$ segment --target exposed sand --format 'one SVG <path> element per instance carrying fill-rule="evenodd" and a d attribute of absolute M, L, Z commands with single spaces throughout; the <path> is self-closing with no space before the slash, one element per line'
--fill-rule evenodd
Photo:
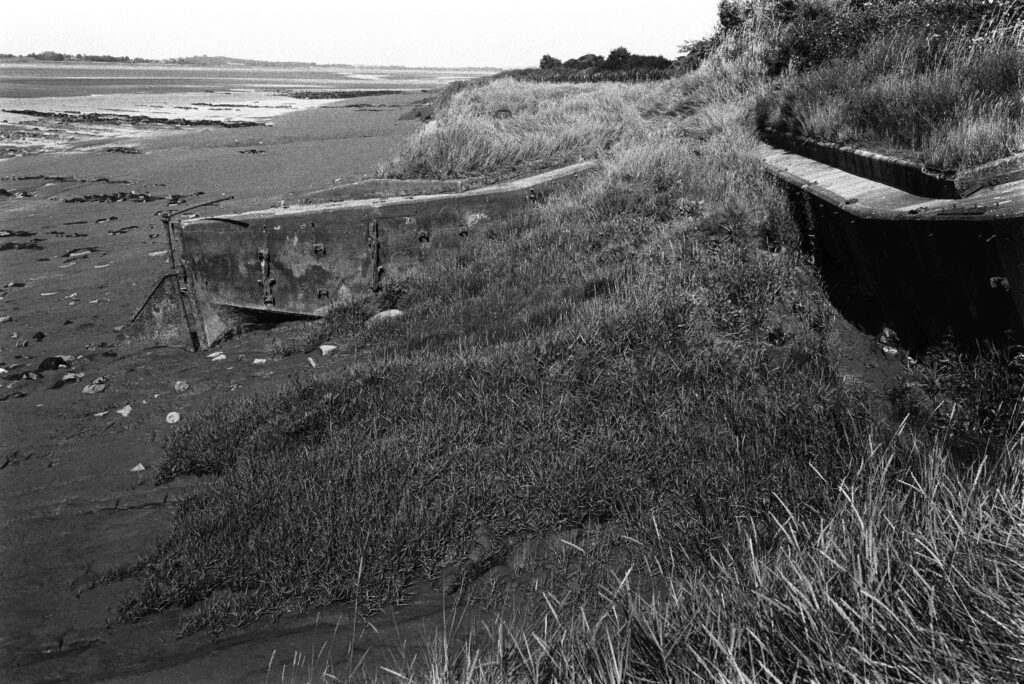
<path fill-rule="evenodd" d="M 273 127 L 189 130 L 133 140 L 142 154 L 91 152 L 18 158 L 0 162 L 0 188 L 31 193 L 32 197 L 0 197 L 0 229 L 32 234 L 0 238 L 0 243 L 36 243 L 30 248 L 0 250 L 0 316 L 12 316 L 0 329 L 0 432 L 0 672 L 2 681 L 262 681 L 276 649 L 270 677 L 277 678 L 296 650 L 309 654 L 330 641 L 334 662 L 345 662 L 350 645 L 358 658 L 370 645 L 406 640 L 412 648 L 433 629 L 441 610 L 441 597 L 424 587 L 412 604 L 373 620 L 385 632 L 375 638 L 344 606 L 324 612 L 317 627 L 313 616 L 290 618 L 231 635 L 214 645 L 207 634 L 175 639 L 179 615 L 173 611 L 132 626 L 115 622 L 113 609 L 132 587 L 130 581 L 96 586 L 94 576 L 144 554 L 167 530 L 175 502 L 194 482 L 152 485 L 168 411 L 180 412 L 182 421 L 211 402 L 313 371 L 304 356 L 277 358 L 271 353 L 278 330 L 243 335 L 222 346 L 229 360 L 213 363 L 207 356 L 164 347 L 123 356 L 114 328 L 127 322 L 165 268 L 165 239 L 156 213 L 168 207 L 168 201 L 66 202 L 71 198 L 117 193 L 184 196 L 192 203 L 234 194 L 213 213 L 270 207 L 286 194 L 364 178 L 397 149 L 419 123 L 398 118 L 423 94 L 363 97 L 281 116 Z M 42 372 L 39 379 L 10 380 L 13 374 L 35 370 L 46 357 L 75 356 L 70 368 Z M 109 379 L 106 392 L 83 395 L 83 384 L 101 376 Z M 85 373 L 79 382 L 49 389 L 68 372 Z M 344 358 L 319 358 L 320 370 L 344 364 Z M 187 380 L 191 388 L 179 395 L 172 389 L 176 380 Z M 374 650 L 369 661 L 390 658 Z M 252 365 L 253 358 L 269 358 L 265 365 Z M 330 635 L 340 617 L 344 622 L 335 636 Z M 129 404 L 127 417 L 115 412 Z M 139 462 L 147 470 L 130 472 Z"/>

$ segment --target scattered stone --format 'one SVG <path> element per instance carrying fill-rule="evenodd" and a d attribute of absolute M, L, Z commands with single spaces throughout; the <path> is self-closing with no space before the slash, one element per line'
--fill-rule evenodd
<path fill-rule="evenodd" d="M 116 411 L 116 412 L 123 417 L 128 417 L 132 411 L 132 406 L 129 404 Z"/>
<path fill-rule="evenodd" d="M 211 356 L 211 361 L 216 362 L 226 361 L 228 356 L 223 352 L 219 352 Z"/>
<path fill-rule="evenodd" d="M 8 315 L 4 315 L 6 316 L 0 316 L 0 323 L 4 323 L 9 322 L 13 320 L 12 316 Z"/>
<path fill-rule="evenodd" d="M 74 259 L 87 257 L 88 255 L 97 251 L 97 248 L 91 247 L 84 248 L 79 248 L 71 250 L 63 254 L 60 258 L 69 259 Z"/>
<path fill-rule="evenodd" d="M 142 463 L 138 463 L 137 465 L 132 468 L 131 468 L 130 472 L 135 473 L 139 473 L 143 472 L 147 469 L 146 468 Z"/>
<path fill-rule="evenodd" d="M 177 393 L 181 393 L 185 392 L 189 390 L 190 386 L 188 382 L 183 380 L 179 380 L 174 383 L 173 389 Z"/>
<path fill-rule="evenodd" d="M 37 380 L 43 377 L 34 371 L 23 371 L 21 372 L 10 375 L 7 379 L 10 380 Z"/>
<path fill-rule="evenodd" d="M 265 358 L 255 358 L 252 363 L 255 365 L 262 365 L 267 363 L 267 359 Z"/>
<path fill-rule="evenodd" d="M 52 385 L 49 389 L 58 389 L 67 384 L 78 382 L 81 378 L 85 377 L 85 373 L 78 373 L 70 372 L 72 373 L 67 373 L 59 380 Z"/>
<path fill-rule="evenodd" d="M 327 344 L 323 344 L 318 347 L 324 357 L 329 356 L 333 353 L 338 349 L 338 345 Z"/>
<path fill-rule="evenodd" d="M 313 358 L 309 357 L 307 359 L 309 365 L 313 368 L 317 368 L 317 364 L 314 360 Z"/>
<path fill-rule="evenodd" d="M 174 424 L 180 421 L 180 413 L 172 411 L 168 413 L 165 420 L 169 424 Z"/>
<path fill-rule="evenodd" d="M 168 251 L 169 250 L 160 250 L 158 251 L 149 252 L 147 256 L 154 257 L 158 257 L 167 255 Z"/>
<path fill-rule="evenodd" d="M 389 309 L 380 312 L 374 315 L 367 321 L 367 325 L 370 326 L 389 321 L 396 320 L 404 316 L 404 312 L 398 309 Z"/>
<path fill-rule="evenodd" d="M 44 297 L 53 296 L 59 294 L 56 292 L 43 292 L 39 295 Z"/>
<path fill-rule="evenodd" d="M 882 345 L 882 349 L 883 353 L 889 356 L 895 356 L 899 353 L 898 349 L 892 346 L 888 345 Z"/>
<path fill-rule="evenodd" d="M 106 391 L 108 379 L 102 376 L 97 378 L 92 382 L 86 385 L 83 389 L 83 394 L 97 394 Z"/>
<path fill-rule="evenodd" d="M 102 412 L 93 413 L 94 417 L 102 417 L 108 414 L 110 412 L 108 411 L 100 411 Z"/>

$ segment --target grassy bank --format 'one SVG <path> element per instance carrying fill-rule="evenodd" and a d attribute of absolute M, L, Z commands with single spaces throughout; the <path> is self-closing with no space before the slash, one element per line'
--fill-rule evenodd
<path fill-rule="evenodd" d="M 409 679 L 443 681 L 966 680 L 1011 681 L 1024 674 L 1019 650 L 1024 640 L 1024 539 L 1019 401 L 1024 374 L 1012 349 L 959 358 L 947 349 L 908 367 L 892 403 L 851 369 L 816 273 L 795 248 L 799 239 L 784 198 L 753 157 L 757 103 L 771 91 L 770 40 L 749 38 L 742 48 L 727 41 L 697 71 L 683 78 L 648 84 L 555 85 L 502 80 L 449 94 L 436 117 L 382 173 L 405 178 L 512 173 L 537 161 L 602 160 L 601 171 L 518 217 L 493 223 L 464 247 L 328 318 L 319 332 L 359 358 L 349 369 L 219 407 L 179 427 L 167 443 L 161 479 L 188 473 L 213 476 L 179 505 L 171 534 L 140 565 L 141 590 L 121 607 L 128 620 L 176 605 L 190 609 L 183 631 L 219 630 L 264 616 L 350 599 L 369 610 L 400 599 L 413 579 L 426 575 L 466 600 L 482 600 L 504 612 L 499 632 L 461 653 L 439 651 Z M 401 308 L 405 316 L 368 329 L 363 322 L 384 308 Z"/>
<path fill-rule="evenodd" d="M 800 135 L 867 148 L 916 160 L 933 169 L 953 172 L 1024 151 L 1024 6 L 1012 3 L 992 4 L 988 13 L 969 13 L 969 1 L 948 17 L 934 9 L 951 3 L 874 3 L 860 8 L 842 3 L 821 3 L 815 14 L 809 11 L 813 3 L 805 3 L 804 13 L 783 24 L 770 15 L 752 13 L 733 40 L 749 41 L 755 35 L 771 44 L 770 61 L 787 61 L 788 68 L 758 102 L 757 124 Z"/>

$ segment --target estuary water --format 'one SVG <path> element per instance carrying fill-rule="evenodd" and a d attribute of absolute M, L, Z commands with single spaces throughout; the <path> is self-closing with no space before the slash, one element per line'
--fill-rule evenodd
<path fill-rule="evenodd" d="M 181 127 L 200 122 L 249 123 L 272 124 L 271 119 L 281 114 L 326 104 L 331 100 L 290 97 L 294 91 L 357 91 L 388 90 L 407 91 L 432 90 L 457 79 L 472 78 L 490 72 L 376 67 L 315 66 L 305 67 L 202 67 L 166 64 L 129 64 L 22 62 L 0 62 L 0 159 L 50 152 L 95 149 L 104 145 L 130 143 L 131 139 L 165 132 L 168 126 Z M 72 115 L 68 118 L 15 113 L 11 110 Z M 91 115 L 110 116 L 116 120 L 95 120 Z M 128 117 L 146 117 L 150 120 L 131 121 Z"/>

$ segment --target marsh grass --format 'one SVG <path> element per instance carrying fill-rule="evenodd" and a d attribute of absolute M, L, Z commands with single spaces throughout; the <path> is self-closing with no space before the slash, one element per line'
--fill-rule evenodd
<path fill-rule="evenodd" d="M 437 118 L 416 134 L 395 159 L 379 168 L 378 176 L 401 178 L 449 178 L 526 172 L 539 164 L 558 165 L 601 156 L 617 142 L 634 140 L 645 134 L 642 111 L 632 99 L 645 88 L 621 84 L 581 85 L 524 84 L 505 77 L 474 88 L 459 90 L 447 97 L 443 106 L 438 107 Z M 652 93 L 657 87 L 649 84 L 646 89 Z M 503 117 L 494 116 L 500 112 L 507 112 Z"/>
<path fill-rule="evenodd" d="M 998 454 L 967 469 L 952 464 L 941 440 L 905 442 L 902 430 L 885 443 L 871 444 L 858 471 L 838 486 L 836 506 L 820 520 L 787 512 L 770 523 L 778 542 L 765 551 L 755 530 L 748 530 L 740 551 L 723 554 L 710 564 L 693 564 L 685 554 L 666 556 L 661 536 L 650 547 L 634 550 L 633 557 L 643 559 L 604 577 L 596 602 L 586 609 L 562 591 L 545 594 L 544 607 L 527 622 L 522 612 L 489 632 L 486 649 L 469 647 L 460 658 L 448 653 L 445 660 L 460 664 L 439 674 L 433 669 L 405 669 L 405 681 L 528 682 L 715 681 L 729 682 L 850 681 L 1019 681 L 1024 669 L 1020 648 L 1024 633 L 1024 528 L 1020 526 L 1022 491 L 1020 414 L 1015 415 L 1009 429 L 1013 437 Z"/>

